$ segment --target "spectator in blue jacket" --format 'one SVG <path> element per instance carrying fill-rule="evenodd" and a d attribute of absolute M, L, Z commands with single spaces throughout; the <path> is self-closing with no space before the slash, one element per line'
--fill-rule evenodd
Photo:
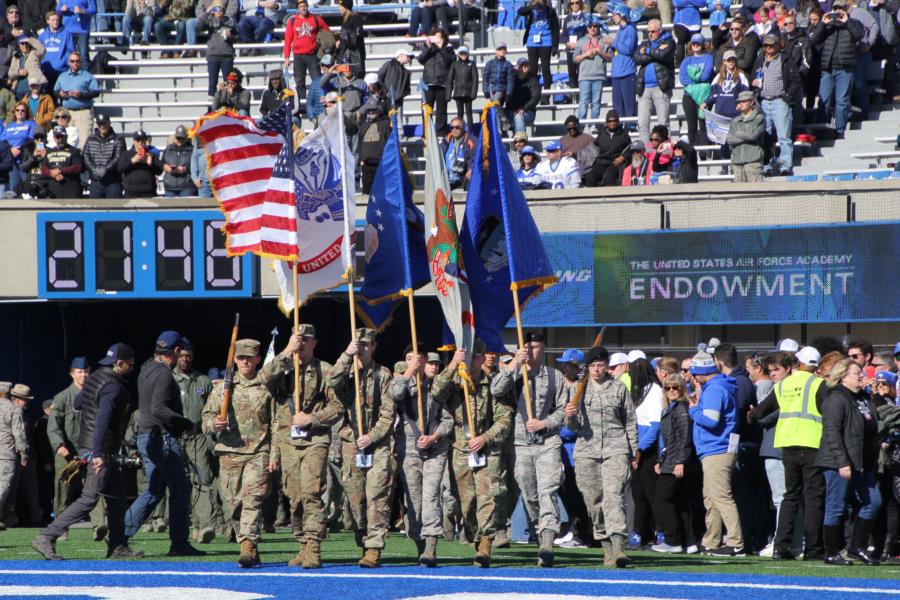
<path fill-rule="evenodd" d="M 493 99 L 503 104 L 513 93 L 516 75 L 514 66 L 506 59 L 507 51 L 507 42 L 501 42 L 496 46 L 495 57 L 485 64 L 482 74 L 482 89 L 485 99 Z"/>
<path fill-rule="evenodd" d="M 705 127 L 699 127 L 700 117 L 700 106 L 709 99 L 711 92 L 711 84 L 715 74 L 713 56 L 705 50 L 705 37 L 699 33 L 694 33 L 690 41 L 690 53 L 680 62 L 679 73 L 679 80 L 684 88 L 682 103 L 686 119 L 688 140 L 692 146 L 709 144 L 706 134 Z"/>
<path fill-rule="evenodd" d="M 699 10 L 707 6 L 707 0 L 674 0 L 675 12 L 673 22 L 673 33 L 677 42 L 675 60 L 676 64 L 680 64 L 686 53 L 686 47 L 692 35 L 700 32 L 701 28 L 701 18 Z"/>
<path fill-rule="evenodd" d="M 206 153 L 200 141 L 198 136 L 195 140 L 194 147 L 191 158 L 191 163 L 190 168 L 191 178 L 198 190 L 197 196 L 203 198 L 211 198 L 213 194 L 208 175 L 207 168 L 207 160 Z"/>
<path fill-rule="evenodd" d="M 83 60 L 84 68 L 89 68 L 89 41 L 92 17 L 97 13 L 96 0 L 59 0 L 57 4 L 57 10 L 62 16 L 63 28 L 70 33 L 73 38 L 78 51 Z"/>
<path fill-rule="evenodd" d="M 629 22 L 629 12 L 627 6 L 619 5 L 613 10 L 613 23 L 620 28 L 613 41 L 610 37 L 605 40 L 607 45 L 611 45 L 614 51 L 611 74 L 613 98 L 613 108 L 622 118 L 637 116 L 635 84 L 637 68 L 633 56 L 638 44 L 637 29 L 635 25 Z"/>
<path fill-rule="evenodd" d="M 14 116 L 0 135 L 0 139 L 8 143 L 15 162 L 14 166 L 10 174 L 9 188 L 14 190 L 21 183 L 23 176 L 20 168 L 22 151 L 22 146 L 32 138 L 37 125 L 32 118 L 27 100 L 18 102 L 14 109 Z"/>
<path fill-rule="evenodd" d="M 577 88 L 579 79 L 579 67 L 575 60 L 575 51 L 577 41 L 586 35 L 588 23 L 591 18 L 590 13 L 584 12 L 581 0 L 568 0 L 569 11 L 563 21 L 562 30 L 566 51 L 568 78 L 568 87 Z"/>
<path fill-rule="evenodd" d="M 734 378 L 721 375 L 712 356 L 704 351 L 699 351 L 691 360 L 690 373 L 701 387 L 699 395 L 691 396 L 689 413 L 693 423 L 693 434 L 694 444 L 702 465 L 704 503 L 706 510 L 706 532 L 702 542 L 707 554 L 719 556 L 735 556 L 743 552 L 743 536 L 737 509 L 732 493 L 731 483 L 738 447 L 736 432 L 738 415 L 737 404 L 737 386 Z M 725 546 L 721 545 L 723 520 L 727 531 Z"/>
<path fill-rule="evenodd" d="M 545 0 L 532 0 L 518 9 L 518 15 L 525 18 L 525 30 L 523 42 L 527 48 L 529 68 L 533 75 L 537 74 L 538 64 L 540 60 L 543 89 L 550 89 L 552 84 L 551 61 L 551 56 L 556 57 L 558 53 L 560 26 L 556 10 Z M 549 103 L 549 96 L 544 96 L 541 103 Z"/>
<path fill-rule="evenodd" d="M 46 14 L 47 26 L 38 37 L 38 41 L 43 44 L 45 52 L 41 60 L 42 70 L 48 81 L 48 89 L 52 89 L 59 75 L 67 69 L 67 58 L 75 49 L 75 43 L 71 33 L 62 27 L 60 14 L 52 10 Z"/>

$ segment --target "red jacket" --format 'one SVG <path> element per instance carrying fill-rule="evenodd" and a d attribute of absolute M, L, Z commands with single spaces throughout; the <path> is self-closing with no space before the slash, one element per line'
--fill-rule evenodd
<path fill-rule="evenodd" d="M 643 178 L 644 185 L 650 185 L 650 179 L 653 174 L 653 161 L 645 153 L 645 159 L 641 169 L 646 168 L 645 174 Z M 629 158 L 629 162 L 624 170 L 621 185 L 624 186 L 629 187 L 633 185 L 632 180 L 633 168 Z"/>
<path fill-rule="evenodd" d="M 320 17 L 310 14 L 305 17 L 295 14 L 286 21 L 285 28 L 285 35 L 283 53 L 285 59 L 289 58 L 291 54 L 312 55 L 317 51 L 317 33 L 321 30 L 331 31 L 329 27 Z"/>

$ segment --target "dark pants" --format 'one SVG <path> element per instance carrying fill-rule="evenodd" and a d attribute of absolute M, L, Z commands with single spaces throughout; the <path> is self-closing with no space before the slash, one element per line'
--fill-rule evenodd
<path fill-rule="evenodd" d="M 89 187 L 89 197 L 92 199 L 105 199 L 122 198 L 122 185 L 120 181 L 113 181 L 108 183 L 92 180 Z"/>
<path fill-rule="evenodd" d="M 689 141 L 692 146 L 705 145 L 710 144 L 706 133 L 705 122 L 699 119 L 699 107 L 689 94 L 685 93 L 683 96 L 682 103 L 685 115 L 687 126 L 687 133 Z"/>
<path fill-rule="evenodd" d="M 657 462 L 657 453 L 655 449 L 641 454 L 640 462 L 631 482 L 631 487 L 634 504 L 634 521 L 633 530 L 641 535 L 643 543 L 655 542 L 655 533 L 657 526 L 655 516 L 655 497 L 657 481 L 659 477 L 655 472 L 655 466 Z"/>
<path fill-rule="evenodd" d="M 621 175 L 620 168 L 614 165 L 612 161 L 603 159 L 597 159 L 585 180 L 585 187 L 612 186 L 618 186 L 621 182 Z"/>
<path fill-rule="evenodd" d="M 568 79 L 568 83 L 567 87 L 574 88 L 578 88 L 578 79 L 579 65 L 575 62 L 574 57 L 575 56 L 573 52 L 566 52 L 567 65 Z"/>
<path fill-rule="evenodd" d="M 685 50 L 692 34 L 684 25 L 676 24 L 673 29 L 673 33 L 676 40 L 675 65 L 680 65 L 685 55 Z"/>
<path fill-rule="evenodd" d="M 138 449 L 143 460 L 147 483 L 147 489 L 132 504 L 125 516 L 125 535 L 129 538 L 134 536 L 168 491 L 169 501 L 168 514 L 170 539 L 173 546 L 182 546 L 188 544 L 189 510 L 188 484 L 186 475 L 184 454 L 178 439 L 168 434 L 155 431 L 138 435 Z"/>
<path fill-rule="evenodd" d="M 432 107 L 435 120 L 435 127 L 438 134 L 442 135 L 446 133 L 447 117 L 447 107 L 448 101 L 445 87 L 435 86 L 429 86 L 425 93 L 425 103 Z"/>
<path fill-rule="evenodd" d="M 732 488 L 739 515 L 745 546 L 749 550 L 760 550 L 767 545 L 772 517 L 770 506 L 771 494 L 769 490 L 763 462 L 759 456 L 759 449 L 757 445 L 744 443 L 740 445 L 735 467 L 732 476 Z"/>
<path fill-rule="evenodd" d="M 182 190 L 175 190 L 165 189 L 165 197 L 197 197 L 197 188 L 192 185 L 190 187 Z"/>
<path fill-rule="evenodd" d="M 573 533 L 573 539 L 585 546 L 593 546 L 593 526 L 581 493 L 577 486 L 574 466 L 566 463 L 564 458 L 564 477 L 563 484 L 559 491 L 561 500 L 569 517 L 569 531 Z"/>
<path fill-rule="evenodd" d="M 694 457 L 691 462 L 684 465 L 684 475 L 680 480 L 671 474 L 661 474 L 657 480 L 656 491 L 657 513 L 660 521 L 658 525 L 664 533 L 666 543 L 675 546 L 691 546 L 696 544 L 690 498 L 690 490 L 692 486 L 701 486 L 698 466 Z"/>
<path fill-rule="evenodd" d="M 468 133 L 472 134 L 473 122 L 472 100 L 463 98 L 455 98 L 457 114 L 455 115 L 460 119 L 465 118 L 465 120 L 468 125 Z"/>
<path fill-rule="evenodd" d="M 551 61 L 551 53 L 553 49 L 549 46 L 545 47 L 527 47 L 527 53 L 529 64 L 529 73 L 536 76 L 538 68 L 538 61 L 540 61 L 542 81 L 542 85 L 543 89 L 550 89 L 552 84 Z M 542 96 L 542 102 L 549 102 L 549 96 Z"/>
<path fill-rule="evenodd" d="M 622 77 L 612 78 L 613 103 L 613 107 L 619 114 L 620 118 L 633 117 L 637 115 L 636 106 L 636 97 L 635 74 Z"/>
<path fill-rule="evenodd" d="M 801 447 L 784 447 L 782 457 L 785 473 L 785 492 L 780 509 L 776 534 L 773 544 L 776 550 L 788 550 L 793 547 L 793 533 L 795 520 L 802 496 L 805 512 L 805 558 L 818 558 L 824 555 L 822 535 L 822 527 L 824 516 L 825 484 L 821 468 L 814 465 L 818 449 Z"/>
<path fill-rule="evenodd" d="M 377 171 L 378 164 L 371 164 L 363 163 L 361 166 L 362 193 L 369 194 Z"/>
<path fill-rule="evenodd" d="M 315 54 L 310 55 L 302 54 L 294 54 L 294 68 L 295 88 L 299 99 L 305 99 L 307 90 L 306 81 L 307 71 L 309 74 L 311 81 L 318 81 L 321 77 L 321 73 L 320 64 L 318 58 Z"/>
<path fill-rule="evenodd" d="M 72 526 L 88 519 L 89 515 L 99 501 L 101 495 L 105 498 L 108 530 L 108 545 L 113 548 L 123 545 L 127 541 L 124 527 L 125 505 L 121 482 L 121 475 L 117 466 L 112 466 L 107 462 L 96 473 L 92 464 L 88 464 L 83 489 L 80 497 L 68 507 L 49 525 L 41 533 L 55 540 Z"/>
<path fill-rule="evenodd" d="M 408 33 L 411 36 L 418 36 L 421 30 L 422 35 L 430 35 L 434 26 L 435 14 L 435 9 L 430 6 L 418 6 L 413 7 L 410 18 Z"/>
<path fill-rule="evenodd" d="M 223 80 L 232 69 L 234 64 L 234 58 L 230 57 L 219 60 L 213 58 L 207 57 L 208 83 L 208 96 L 211 97 L 215 95 L 217 86 L 219 81 L 219 74 L 221 73 Z"/>

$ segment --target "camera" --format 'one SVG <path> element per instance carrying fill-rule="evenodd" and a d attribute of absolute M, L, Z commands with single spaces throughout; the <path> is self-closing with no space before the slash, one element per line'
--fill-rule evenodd
<path fill-rule="evenodd" d="M 121 469 L 132 470 L 142 469 L 143 464 L 142 458 L 138 455 L 138 456 L 115 455 L 110 457 L 110 462 Z"/>

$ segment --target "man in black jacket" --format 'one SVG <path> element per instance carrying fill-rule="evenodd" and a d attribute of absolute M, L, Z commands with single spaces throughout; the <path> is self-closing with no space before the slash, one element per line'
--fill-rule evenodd
<path fill-rule="evenodd" d="M 132 397 L 128 392 L 125 378 L 134 369 L 134 350 L 121 342 L 111 346 L 105 357 L 99 361 L 101 368 L 91 374 L 72 405 L 81 412 L 81 426 L 78 448 L 79 456 L 88 462 L 82 494 L 32 541 L 32 547 L 48 560 L 61 560 L 55 549 L 55 542 L 69 527 L 86 519 L 102 495 L 106 501 L 108 529 L 108 545 L 107 558 L 141 558 L 143 553 L 129 548 L 125 534 L 124 519 L 125 507 L 119 467 L 109 459 L 119 453 L 133 405 Z"/>
<path fill-rule="evenodd" d="M 628 151 L 632 142 L 628 133 L 621 125 L 618 112 L 614 110 L 608 110 L 605 119 L 606 128 L 598 133 L 593 143 L 598 149 L 598 154 L 595 160 L 594 165 L 586 180 L 586 187 L 609 186 L 617 185 L 622 181 L 621 172 L 625 165 Z"/>
<path fill-rule="evenodd" d="M 410 63 L 413 53 L 405 49 L 398 49 L 393 58 L 385 62 L 378 71 L 378 80 L 388 97 L 393 99 L 394 105 L 399 111 L 402 107 L 404 98 L 410 94 L 411 73 L 406 66 Z"/>
<path fill-rule="evenodd" d="M 197 195 L 197 190 L 190 176 L 190 168 L 193 146 L 188 140 L 187 130 L 184 125 L 177 125 L 175 132 L 175 142 L 167 146 L 162 155 L 162 160 L 164 173 L 163 178 L 166 197 L 191 197 Z"/>
<path fill-rule="evenodd" d="M 157 196 L 157 186 L 156 177 L 162 173 L 162 164 L 159 158 L 149 151 L 148 145 L 149 135 L 141 129 L 133 134 L 133 147 L 120 155 L 117 167 L 123 178 L 123 186 L 126 198 L 145 198 Z"/>
<path fill-rule="evenodd" d="M 754 76 L 751 86 L 759 92 L 761 108 L 765 116 L 767 140 L 764 146 L 769 163 L 763 170 L 763 174 L 767 176 L 792 174 L 793 159 L 792 132 L 793 114 L 792 107 L 801 90 L 801 79 L 793 58 L 784 51 L 780 51 L 780 41 L 777 35 L 767 34 L 763 41 L 763 50 L 754 65 Z M 778 158 L 775 160 L 774 149 L 776 137 L 780 148 Z"/>
<path fill-rule="evenodd" d="M 674 82 L 675 65 L 674 60 L 676 45 L 674 38 L 667 32 L 663 32 L 661 20 L 653 19 L 647 25 L 647 39 L 639 45 L 634 55 L 634 59 L 638 66 L 636 81 L 636 92 L 638 99 L 638 116 L 640 137 L 646 144 L 650 137 L 650 117 L 651 105 L 655 110 L 658 123 L 668 128 L 669 108 Z"/>
<path fill-rule="evenodd" d="M 520 58 L 516 65 L 516 75 L 512 93 L 505 103 L 506 125 L 513 121 L 515 133 L 525 132 L 527 126 L 534 122 L 536 109 L 541 97 L 541 87 L 535 74 L 530 71 L 528 58 Z"/>
<path fill-rule="evenodd" d="M 206 554 L 188 543 L 189 527 L 189 487 L 185 471 L 184 453 L 178 437 L 183 433 L 195 431 L 195 423 L 183 416 L 180 389 L 174 378 L 172 371 L 183 343 L 180 335 L 174 331 L 164 331 L 157 338 L 153 357 L 143 364 L 138 379 L 139 415 L 138 449 L 142 458 L 148 484 L 146 490 L 131 506 L 125 516 L 125 534 L 127 538 L 133 537 L 168 491 L 169 499 L 169 529 L 171 544 L 168 556 L 198 556 Z"/>
<path fill-rule="evenodd" d="M 118 171 L 118 160 L 125 151 L 125 141 L 112 130 L 109 118 L 106 114 L 101 114 L 96 117 L 95 122 L 97 126 L 96 132 L 86 139 L 83 151 L 84 164 L 90 176 L 90 184 L 89 193 L 91 199 L 110 198 L 122 198 L 122 178 Z"/>
<path fill-rule="evenodd" d="M 82 188 L 80 176 L 82 171 L 82 157 L 80 151 L 69 144 L 66 129 L 61 126 L 55 126 L 52 131 L 57 143 L 56 147 L 48 151 L 41 163 L 41 175 L 48 178 L 48 187 L 51 197 L 69 199 L 80 198 L 82 194 Z"/>
<path fill-rule="evenodd" d="M 386 143 L 391 129 L 391 123 L 382 112 L 379 102 L 370 100 L 364 107 L 366 116 L 364 121 L 360 126 L 358 148 L 358 158 L 360 162 L 362 177 L 362 193 L 369 194 Z"/>
<path fill-rule="evenodd" d="M 801 82 L 801 88 L 811 71 L 813 56 L 812 45 L 804 28 L 798 27 L 795 15 L 788 15 L 785 19 L 782 26 L 781 41 L 785 54 L 791 58 L 797 68 Z M 793 124 L 803 125 L 803 103 L 804 95 L 801 89 L 801 93 L 796 94 L 792 108 L 793 116 Z"/>

